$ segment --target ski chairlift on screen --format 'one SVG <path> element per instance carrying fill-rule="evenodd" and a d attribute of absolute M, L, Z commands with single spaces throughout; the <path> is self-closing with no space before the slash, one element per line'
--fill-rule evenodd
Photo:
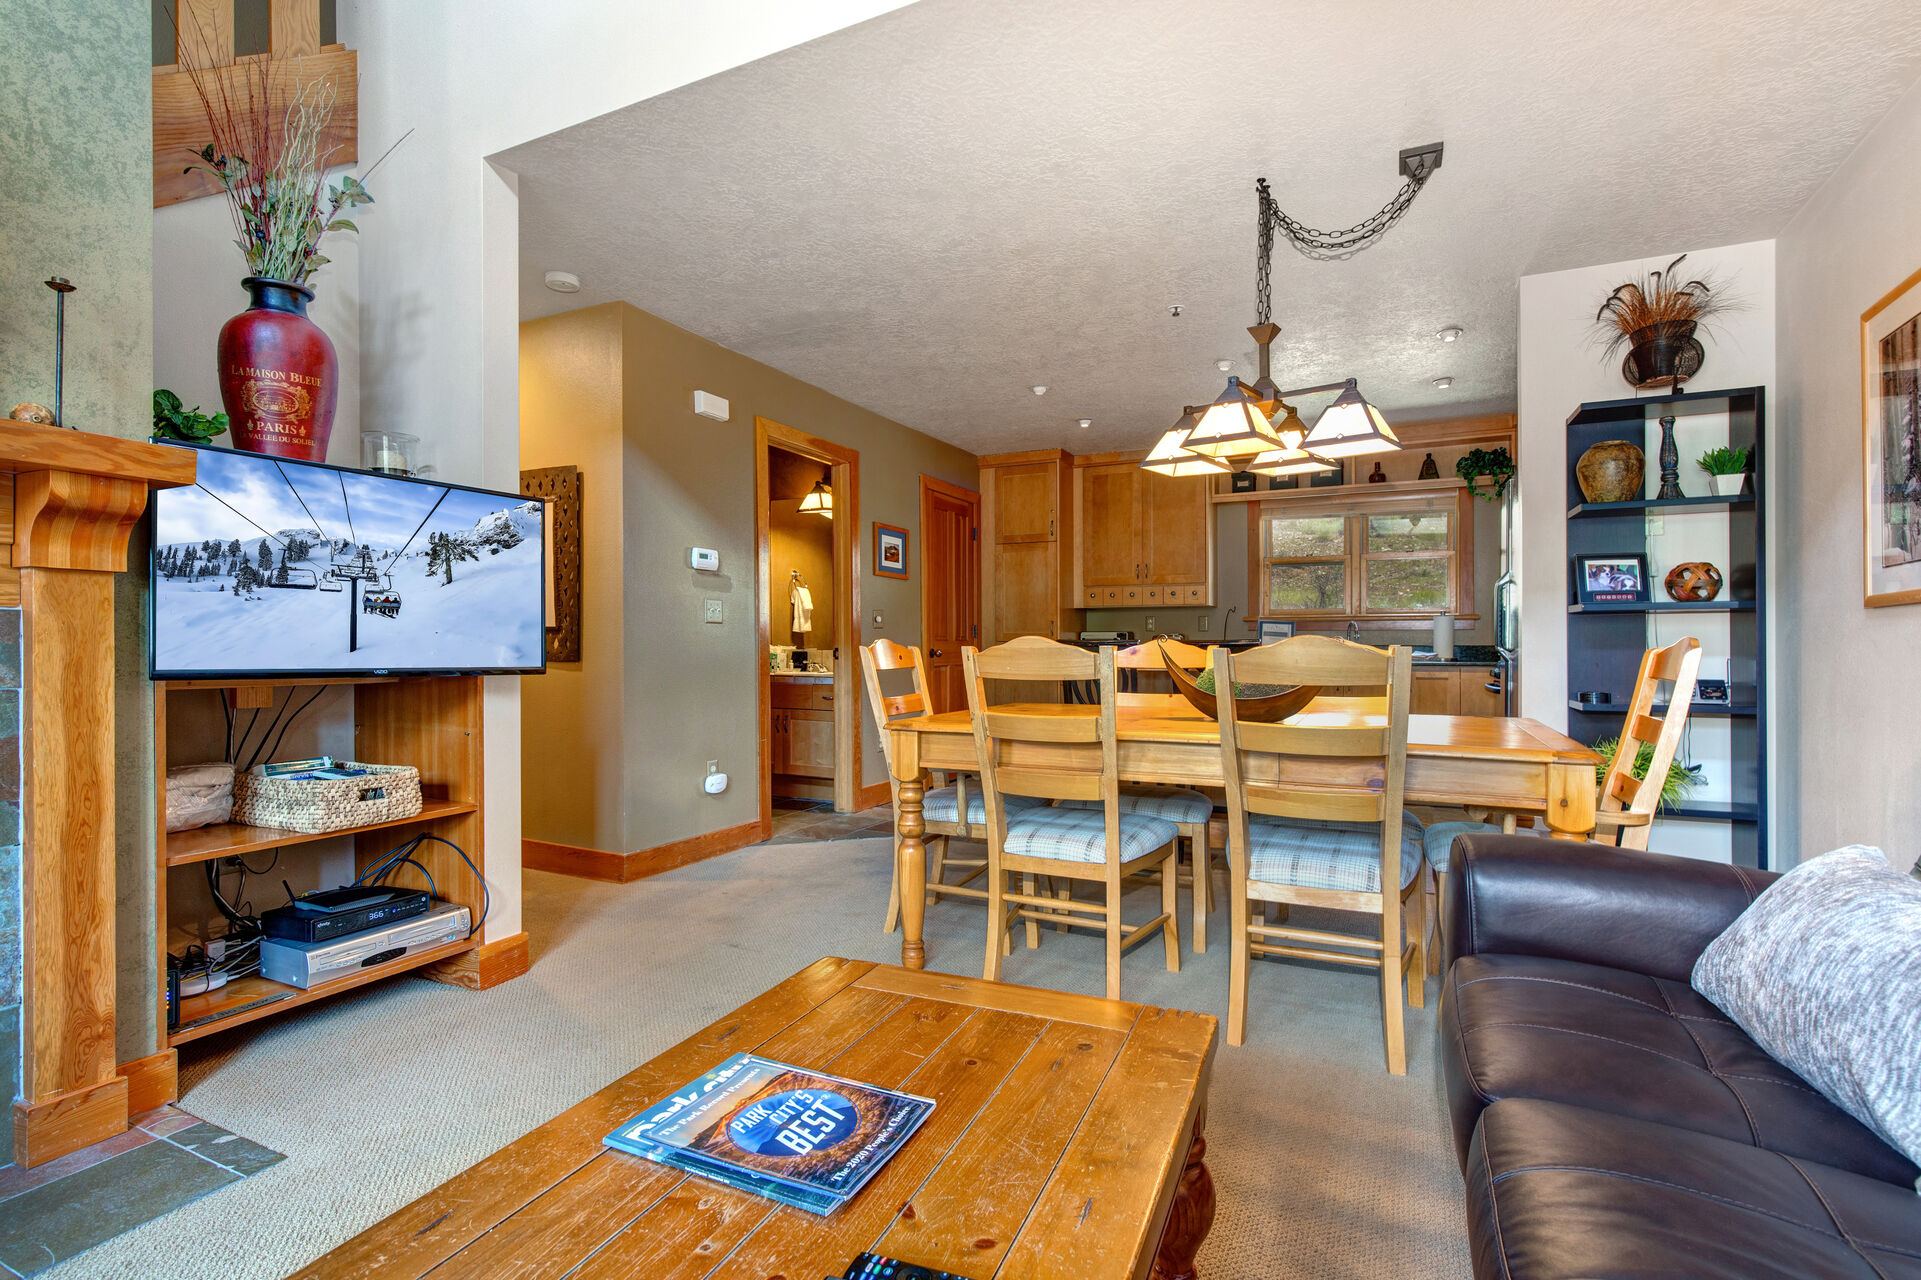
<path fill-rule="evenodd" d="M 393 619 L 399 615 L 402 605 L 401 593 L 391 587 L 391 575 L 388 575 L 388 584 L 382 588 L 371 584 L 366 588 L 362 600 L 363 613 L 369 613 Z"/>
<path fill-rule="evenodd" d="M 321 584 L 317 574 L 313 570 L 284 565 L 268 573 L 266 585 L 273 588 L 286 589 L 315 590 Z M 330 589 L 339 590 L 340 586 L 336 584 Z"/>

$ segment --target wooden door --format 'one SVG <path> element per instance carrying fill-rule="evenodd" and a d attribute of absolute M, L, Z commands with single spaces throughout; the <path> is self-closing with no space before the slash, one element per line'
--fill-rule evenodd
<path fill-rule="evenodd" d="M 836 761 L 833 713 L 825 711 L 797 710 L 785 712 L 787 748 L 784 772 L 795 776 L 829 779 L 835 777 Z"/>
<path fill-rule="evenodd" d="M 1140 582 L 1142 554 L 1138 519 L 1142 476 L 1146 474 L 1134 463 L 1085 467 L 1081 469 L 1081 558 L 1083 587 L 1126 586 Z"/>
<path fill-rule="evenodd" d="M 1422 669 L 1417 665 L 1412 674 L 1409 708 L 1411 714 L 1430 714 L 1461 715 L 1459 683 L 1456 670 L 1452 668 Z"/>
<path fill-rule="evenodd" d="M 1205 583 L 1209 578 L 1209 523 L 1212 519 L 1208 477 L 1171 477 L 1135 470 L 1140 479 L 1140 554 L 1144 569 L 1142 581 L 1149 585 Z"/>
<path fill-rule="evenodd" d="M 937 712 L 965 709 L 966 704 L 960 660 L 962 646 L 980 644 L 980 605 L 979 494 L 923 475 L 920 494 L 922 641 L 931 709 Z"/>
<path fill-rule="evenodd" d="M 994 475 L 995 536 L 997 543 L 1023 543 L 1052 542 L 1057 536 L 1056 463 L 1046 462 L 997 468 Z"/>

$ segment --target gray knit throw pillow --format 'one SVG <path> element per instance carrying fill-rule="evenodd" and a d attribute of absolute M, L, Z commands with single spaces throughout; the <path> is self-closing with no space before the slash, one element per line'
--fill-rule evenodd
<path fill-rule="evenodd" d="M 1921 1163 L 1921 883 L 1894 870 L 1880 849 L 1851 845 L 1799 865 L 1771 885 L 1703 952 L 1691 975 L 1692 986 L 1740 1025 L 1761 1047 L 1912 1160 Z"/>

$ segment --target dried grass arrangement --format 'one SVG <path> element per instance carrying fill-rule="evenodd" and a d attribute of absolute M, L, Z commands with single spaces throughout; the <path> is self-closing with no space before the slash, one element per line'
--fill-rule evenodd
<path fill-rule="evenodd" d="M 1617 354 L 1622 348 L 1642 344 L 1655 334 L 1662 333 L 1684 337 L 1691 336 L 1695 328 L 1714 318 L 1739 309 L 1740 304 L 1709 273 L 1683 280 L 1679 270 L 1687 255 L 1682 254 L 1661 270 L 1650 272 L 1646 282 L 1630 280 L 1615 288 L 1597 310 L 1594 322 L 1597 339 L 1604 344 L 1604 358 Z"/>

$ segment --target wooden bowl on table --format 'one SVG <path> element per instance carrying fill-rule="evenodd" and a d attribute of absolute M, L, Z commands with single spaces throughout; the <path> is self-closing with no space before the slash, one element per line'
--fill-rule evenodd
<path fill-rule="evenodd" d="M 1241 684 L 1241 688 L 1272 690 L 1251 696 L 1237 693 L 1235 703 L 1237 717 L 1242 720 L 1261 722 L 1278 722 L 1302 710 L 1320 693 L 1320 686 L 1304 685 L 1282 688 Z M 1168 661 L 1166 668 L 1176 688 L 1190 704 L 1209 718 L 1218 720 L 1218 705 L 1215 695 L 1200 688 L 1196 682 L 1198 675 Z"/>

